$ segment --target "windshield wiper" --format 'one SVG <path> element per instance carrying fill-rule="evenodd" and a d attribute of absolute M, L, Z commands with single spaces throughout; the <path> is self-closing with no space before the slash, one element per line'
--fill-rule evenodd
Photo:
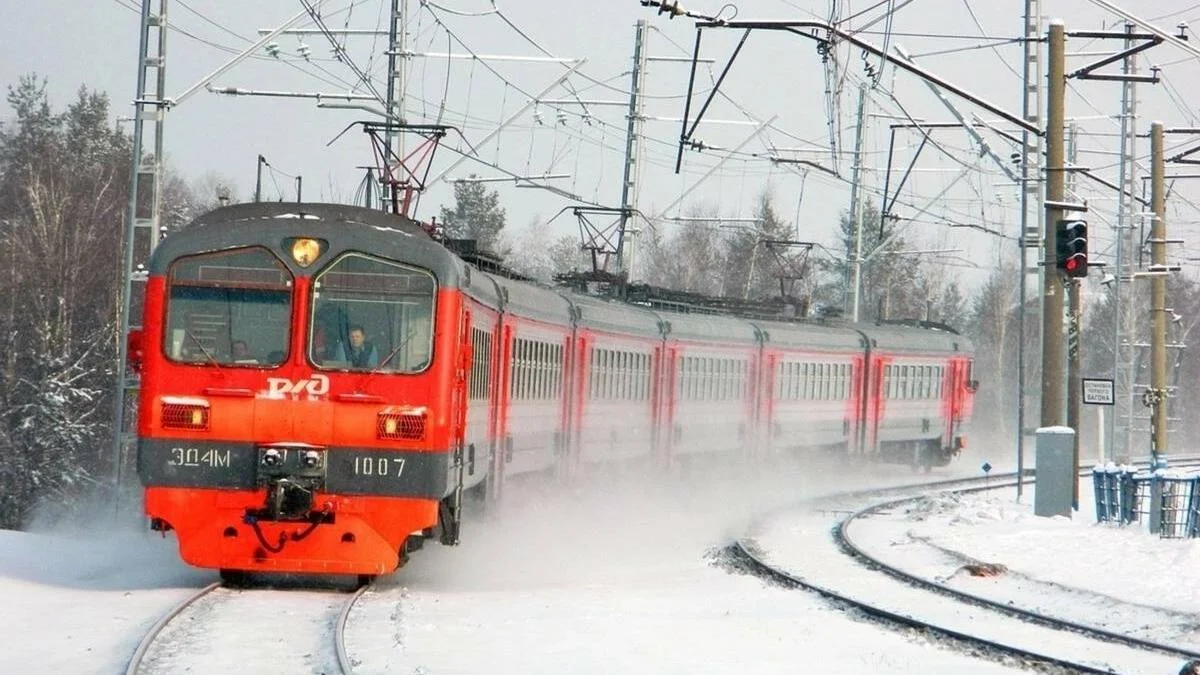
<path fill-rule="evenodd" d="M 215 357 L 203 344 L 198 338 L 185 328 L 184 333 L 186 337 L 191 339 L 194 344 L 201 350 L 211 364 L 220 368 L 221 364 Z"/>
<path fill-rule="evenodd" d="M 381 373 L 386 365 L 398 354 L 400 350 L 404 348 L 409 342 L 415 336 L 417 332 L 415 328 L 410 328 L 407 335 L 405 337 L 387 356 L 384 360 L 379 363 L 371 372 L 374 373 Z"/>

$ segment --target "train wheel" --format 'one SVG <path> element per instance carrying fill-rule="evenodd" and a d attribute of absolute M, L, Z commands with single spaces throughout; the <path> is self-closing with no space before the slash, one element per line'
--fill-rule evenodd
<path fill-rule="evenodd" d="M 220 577 L 223 583 L 227 586 L 237 588 L 243 588 L 249 586 L 249 573 L 243 570 L 225 569 L 220 569 Z"/>
<path fill-rule="evenodd" d="M 920 471 L 927 473 L 931 472 L 934 460 L 933 452 L 933 448 L 928 444 L 917 441 L 912 442 L 912 450 L 909 463 L 911 469 L 914 473 Z"/>
<path fill-rule="evenodd" d="M 919 462 L 922 471 L 927 474 L 931 472 L 933 466 L 935 449 L 933 445 L 926 443 L 918 443 L 917 442 Z"/>

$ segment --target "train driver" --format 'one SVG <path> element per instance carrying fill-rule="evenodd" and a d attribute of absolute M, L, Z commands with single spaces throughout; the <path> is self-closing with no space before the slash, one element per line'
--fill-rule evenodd
<path fill-rule="evenodd" d="M 367 341 L 364 329 L 361 325 L 352 325 L 349 329 L 348 334 L 349 344 L 346 353 L 346 359 L 351 367 L 364 368 L 375 368 L 379 362 L 379 356 L 373 343 Z"/>
<path fill-rule="evenodd" d="M 253 360 L 246 341 L 240 340 L 233 340 L 231 344 L 231 354 L 232 358 L 235 363 L 241 363 Z"/>

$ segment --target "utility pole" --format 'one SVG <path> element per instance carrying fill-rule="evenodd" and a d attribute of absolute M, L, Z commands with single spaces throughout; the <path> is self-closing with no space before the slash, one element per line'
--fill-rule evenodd
<path fill-rule="evenodd" d="M 1055 20 L 1049 25 L 1046 144 L 1046 226 L 1043 233 L 1044 262 L 1043 285 L 1042 376 L 1041 427 L 1061 426 L 1065 423 L 1063 393 L 1065 356 L 1063 345 L 1063 329 L 1064 296 L 1062 279 L 1053 267 L 1057 251 L 1054 224 L 1063 218 L 1064 212 L 1062 208 L 1065 192 L 1064 134 L 1066 77 L 1065 72 L 1065 26 L 1061 20 Z"/>
<path fill-rule="evenodd" d="M 1081 304 L 1081 278 L 1069 278 L 1064 280 L 1068 296 L 1067 361 L 1067 408 L 1066 425 L 1077 432 L 1073 435 L 1073 466 L 1078 468 L 1080 464 L 1080 411 L 1082 403 L 1081 362 L 1080 354 Z M 1067 154 L 1072 170 L 1077 164 L 1077 125 L 1072 121 L 1068 129 Z M 1076 181 L 1074 170 L 1066 174 L 1066 192 L 1073 195 Z M 1079 506 L 1079 494 L 1078 481 L 1074 481 L 1072 506 L 1077 511 Z"/>
<path fill-rule="evenodd" d="M 261 202 L 262 180 L 262 172 L 263 166 L 267 163 L 263 155 L 259 154 L 257 157 L 255 193 L 254 200 L 256 203 Z"/>
<path fill-rule="evenodd" d="M 643 114 L 643 98 L 641 94 L 643 88 L 646 63 L 646 48 L 647 20 L 637 20 L 635 37 L 630 94 L 627 116 L 627 133 L 625 153 L 625 165 L 621 198 L 620 229 L 618 236 L 616 262 L 616 274 L 626 273 L 628 279 L 633 277 L 633 241 L 626 242 L 626 236 L 635 234 L 629 231 L 629 222 L 636 206 L 641 144 L 639 140 L 642 132 Z"/>
<path fill-rule="evenodd" d="M 131 173 L 128 203 L 125 216 L 124 268 L 117 341 L 118 353 L 114 421 L 113 496 L 114 510 L 119 512 L 124 458 L 133 439 L 133 429 L 126 428 L 135 415 L 135 403 L 140 384 L 136 375 L 131 373 L 127 365 L 128 349 L 127 340 L 132 330 L 139 326 L 146 276 L 142 263 L 153 251 L 162 233 L 161 211 L 163 175 L 164 121 L 169 104 L 165 93 L 166 75 L 167 0 L 142 0 L 132 144 Z M 152 153 L 146 153 L 147 130 L 152 136 Z M 157 13 L 151 10 L 157 4 Z"/>
<path fill-rule="evenodd" d="M 1033 222 L 1037 226 L 1031 238 L 1031 212 L 1040 201 L 1041 189 L 1040 170 L 1042 150 L 1042 137 L 1023 128 L 1021 136 L 1020 229 L 1018 236 L 1019 269 L 1017 406 L 1017 500 L 1021 499 L 1023 492 L 1024 446 L 1026 435 L 1025 401 L 1026 397 L 1026 320 L 1027 278 L 1031 269 L 1042 275 L 1047 272 L 1039 266 L 1029 264 L 1029 251 L 1038 252 L 1038 236 L 1042 231 L 1044 212 L 1041 208 L 1035 208 Z M 1024 26 L 1022 108 L 1023 120 L 1040 129 L 1041 105 L 1041 62 L 1039 56 L 1041 31 L 1040 26 L 1040 0 L 1025 0 Z"/>
<path fill-rule="evenodd" d="M 1146 403 L 1151 409 L 1151 452 L 1153 461 L 1157 466 L 1159 456 L 1167 451 L 1167 428 L 1166 349 L 1167 311 L 1165 302 L 1167 269 L 1166 258 L 1166 211 L 1165 164 L 1162 123 L 1156 121 L 1151 124 L 1151 199 L 1153 215 L 1150 239 L 1151 247 L 1151 308 L 1153 323 L 1153 332 L 1151 342 L 1151 361 L 1152 369 L 1151 388 L 1146 393 Z"/>
<path fill-rule="evenodd" d="M 862 275 L 863 226 L 862 219 L 863 212 L 862 181 L 864 176 L 863 157 L 862 157 L 866 118 L 865 111 L 865 103 L 867 96 L 867 85 L 860 84 L 857 111 L 857 123 L 854 162 L 849 211 L 854 242 L 854 252 L 852 260 L 852 278 L 849 290 L 854 294 L 851 309 L 852 320 L 857 323 L 860 318 Z"/>

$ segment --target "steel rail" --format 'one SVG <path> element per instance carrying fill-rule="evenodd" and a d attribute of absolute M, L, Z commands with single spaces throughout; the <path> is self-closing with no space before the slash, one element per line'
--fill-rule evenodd
<path fill-rule="evenodd" d="M 937 635 L 943 638 L 973 646 L 979 646 L 988 651 L 1039 663 L 1067 669 L 1072 672 L 1100 675 L 1111 675 L 1111 670 L 1075 663 L 973 635 L 885 609 L 855 598 L 773 566 L 764 560 L 756 547 L 746 540 L 740 540 L 734 543 L 734 554 L 750 565 L 756 575 L 780 582 L 787 587 L 804 589 L 842 605 L 848 606 L 878 621 L 910 628 Z"/>
<path fill-rule="evenodd" d="M 334 642 L 339 667 L 344 675 L 352 675 L 354 668 L 345 644 L 345 628 L 350 612 L 358 601 L 370 587 L 369 583 L 359 587 L 347 601 L 340 612 L 334 627 Z"/>
<path fill-rule="evenodd" d="M 843 552 L 870 568 L 888 575 L 912 586 L 1037 624 L 1071 631 L 1086 636 L 1185 659 L 1200 659 L 1200 651 L 1194 651 L 1124 634 L 1014 606 L 961 590 L 957 590 L 891 565 L 860 547 L 848 533 L 853 522 L 887 510 L 891 510 L 923 497 L 916 496 L 897 499 L 872 505 L 855 512 L 841 521 L 833 532 L 834 541 Z M 959 494 L 982 492 L 1006 486 L 977 486 L 954 491 Z M 1197 464 L 1186 464 L 1184 466 L 1193 467 Z"/>
<path fill-rule="evenodd" d="M 832 537 L 841 552 L 857 560 L 866 568 L 882 572 L 910 586 L 1041 625 L 1077 633 L 1090 638 L 1110 641 L 1136 648 L 1184 658 L 1200 658 L 1198 653 L 1043 615 L 945 587 L 891 566 L 854 545 L 847 532 L 850 523 L 856 519 L 927 496 L 931 490 L 944 491 L 955 486 L 962 486 L 948 491 L 959 493 L 981 492 L 1015 486 L 1018 478 L 1015 472 L 995 476 L 945 480 L 880 489 L 868 489 L 836 494 L 821 498 L 820 502 L 894 494 L 921 490 L 920 494 L 911 495 L 856 509 L 833 529 Z M 735 541 L 729 548 L 730 553 L 755 575 L 776 581 L 787 587 L 807 590 L 842 605 L 849 606 L 878 621 L 933 633 L 951 641 L 982 647 L 988 652 L 1010 656 L 1079 673 L 1111 674 L 1111 668 L 1081 663 L 962 631 L 889 610 L 781 568 L 765 560 L 765 554 L 749 534 Z M 1181 468 L 1200 465 L 1200 457 L 1179 457 L 1175 466 Z M 1091 470 L 1080 470 L 1080 476 L 1086 475 Z M 1021 479 L 1033 473 L 1027 469 Z"/>
<path fill-rule="evenodd" d="M 214 582 L 195 593 L 176 606 L 158 620 L 143 637 L 134 652 L 125 670 L 125 675 L 137 675 L 144 659 L 154 641 L 168 624 L 185 610 L 199 600 L 222 586 L 220 582 Z"/>

